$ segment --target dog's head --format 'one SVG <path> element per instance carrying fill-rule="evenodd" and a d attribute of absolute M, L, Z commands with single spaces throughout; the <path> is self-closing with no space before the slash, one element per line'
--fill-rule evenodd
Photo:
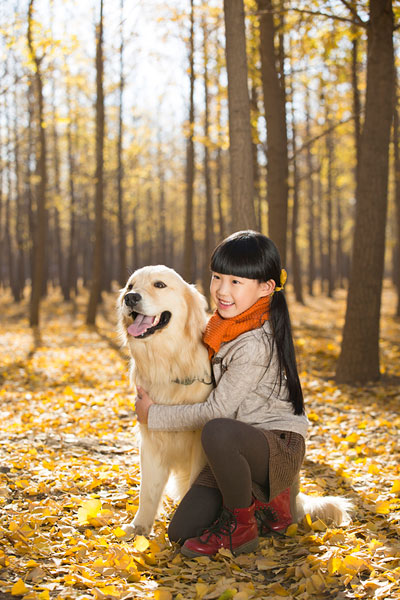
<path fill-rule="evenodd" d="M 137 270 L 129 278 L 125 287 L 121 292 L 118 300 L 119 312 L 119 325 L 124 341 L 131 343 L 136 340 L 144 343 L 148 343 L 162 333 L 168 331 L 169 337 L 178 340 L 183 337 L 199 340 L 206 324 L 206 300 L 195 287 L 185 282 L 180 275 L 172 269 L 161 265 L 156 266 L 147 266 Z"/>

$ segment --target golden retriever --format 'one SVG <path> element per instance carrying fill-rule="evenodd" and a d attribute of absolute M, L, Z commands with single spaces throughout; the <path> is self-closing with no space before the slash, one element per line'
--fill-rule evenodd
<path fill-rule="evenodd" d="M 132 357 L 131 366 L 131 382 L 146 389 L 155 404 L 186 404 L 204 402 L 212 389 L 211 367 L 206 348 L 202 342 L 202 335 L 207 321 L 206 300 L 193 285 L 188 284 L 173 270 L 165 266 L 145 266 L 131 275 L 118 300 L 119 328 L 123 342 L 128 345 Z M 140 462 L 141 478 L 138 511 L 131 525 L 125 526 L 126 538 L 136 534 L 147 534 L 151 531 L 164 489 L 170 476 L 174 476 L 177 496 L 182 497 L 205 464 L 205 459 L 201 446 L 200 431 L 166 432 L 148 430 L 147 425 L 140 425 Z"/>

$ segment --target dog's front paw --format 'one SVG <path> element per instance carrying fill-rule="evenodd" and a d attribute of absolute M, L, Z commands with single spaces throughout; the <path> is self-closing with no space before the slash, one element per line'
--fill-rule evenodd
<path fill-rule="evenodd" d="M 122 527 L 122 528 L 126 535 L 121 538 L 124 541 L 129 541 L 137 535 L 147 535 L 151 532 L 151 527 L 147 527 L 143 525 L 137 524 L 136 525 L 134 521 L 129 524 Z"/>

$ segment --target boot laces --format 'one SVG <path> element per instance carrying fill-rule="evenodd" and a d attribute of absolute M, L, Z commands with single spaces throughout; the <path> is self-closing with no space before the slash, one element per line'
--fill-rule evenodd
<path fill-rule="evenodd" d="M 205 542 L 207 543 L 212 535 L 214 535 L 220 539 L 225 535 L 228 535 L 231 542 L 231 535 L 235 530 L 237 526 L 237 521 L 234 515 L 228 510 L 225 507 L 215 522 L 204 531 L 201 537 L 207 536 Z"/>
<path fill-rule="evenodd" d="M 271 531 L 268 522 L 276 522 L 279 518 L 278 514 L 274 508 L 270 507 L 259 507 L 255 512 L 255 516 L 258 528 L 261 535 Z"/>

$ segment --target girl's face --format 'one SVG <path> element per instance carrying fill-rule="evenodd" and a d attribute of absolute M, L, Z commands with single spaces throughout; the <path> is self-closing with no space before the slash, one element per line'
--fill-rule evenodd
<path fill-rule="evenodd" d="M 260 282 L 256 280 L 213 272 L 212 275 L 210 289 L 211 296 L 215 303 L 219 314 L 224 318 L 231 318 L 236 316 L 247 310 L 260 298 L 270 295 L 274 291 L 275 283 L 271 278 L 268 282 Z"/>

